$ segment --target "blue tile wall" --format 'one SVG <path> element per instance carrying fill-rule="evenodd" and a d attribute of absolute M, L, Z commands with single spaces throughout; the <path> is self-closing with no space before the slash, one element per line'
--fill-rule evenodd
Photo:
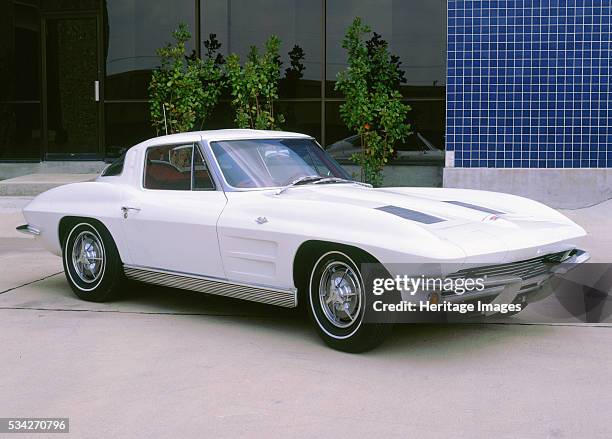
<path fill-rule="evenodd" d="M 611 28 L 612 0 L 448 0 L 448 63 L 446 149 L 455 152 L 455 167 L 552 168 L 612 167 L 611 54 Z"/>

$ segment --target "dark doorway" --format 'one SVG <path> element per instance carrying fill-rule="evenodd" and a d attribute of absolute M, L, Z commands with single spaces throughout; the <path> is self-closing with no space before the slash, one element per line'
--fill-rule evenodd
<path fill-rule="evenodd" d="M 99 55 L 98 46 L 99 24 L 96 14 L 80 14 L 76 16 L 56 15 L 45 17 L 43 23 L 44 34 L 43 77 L 45 87 L 46 101 L 43 117 L 43 122 L 46 145 L 45 152 L 45 159 L 92 159 L 101 157 L 99 133 L 100 121 Z"/>

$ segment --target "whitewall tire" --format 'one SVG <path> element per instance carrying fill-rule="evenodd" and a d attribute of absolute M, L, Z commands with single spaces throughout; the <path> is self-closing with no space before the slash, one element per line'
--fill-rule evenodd
<path fill-rule="evenodd" d="M 346 252 L 338 250 L 330 250 L 318 257 L 312 267 L 309 278 L 307 290 L 308 312 L 321 338 L 331 347 L 338 350 L 349 352 L 361 352 L 372 349 L 381 343 L 390 329 L 390 325 L 363 323 L 367 304 L 367 296 L 359 265 L 362 261 Z"/>
<path fill-rule="evenodd" d="M 77 296 L 84 300 L 99 302 L 108 300 L 116 296 L 123 281 L 123 267 L 116 246 L 109 232 L 99 223 L 88 220 L 81 220 L 73 222 L 70 227 L 63 244 L 63 252 L 62 256 L 65 274 L 69 284 Z"/>

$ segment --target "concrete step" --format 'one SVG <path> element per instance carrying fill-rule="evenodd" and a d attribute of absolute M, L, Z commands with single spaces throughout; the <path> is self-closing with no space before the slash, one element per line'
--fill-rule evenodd
<path fill-rule="evenodd" d="M 44 161 L 46 162 L 28 163 L 14 163 L 0 162 L 0 180 L 3 180 L 31 174 L 81 174 L 100 173 L 108 164 L 102 161 Z"/>
<path fill-rule="evenodd" d="M 90 181 L 94 180 L 99 174 L 44 174 L 36 173 L 13 178 L 0 181 L 0 196 L 35 196 L 43 192 L 52 188 L 71 183 Z"/>

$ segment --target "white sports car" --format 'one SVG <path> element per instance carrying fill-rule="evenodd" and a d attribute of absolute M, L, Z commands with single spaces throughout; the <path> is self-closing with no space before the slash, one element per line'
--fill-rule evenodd
<path fill-rule="evenodd" d="M 381 341 L 386 325 L 364 322 L 367 297 L 360 266 L 367 262 L 380 263 L 394 275 L 394 264 L 437 264 L 512 276 L 512 300 L 524 303 L 540 298 L 553 267 L 561 262 L 584 262 L 589 254 L 575 247 L 585 231 L 560 213 L 538 202 L 507 194 L 470 190 L 434 188 L 375 188 L 350 180 L 349 176 L 310 136 L 288 132 L 241 130 L 221 130 L 183 133 L 150 139 L 129 149 L 122 158 L 107 167 L 96 181 L 65 185 L 40 194 L 23 210 L 27 223 L 17 229 L 37 236 L 51 252 L 62 256 L 68 283 L 80 298 L 93 301 L 106 301 L 118 292 L 124 278 L 288 307 L 304 304 L 322 338 L 334 348 L 351 351 L 368 349 Z M 508 290 L 505 280 L 476 293 L 493 298 Z M 461 301 L 471 300 L 470 294 L 463 294 Z"/>

